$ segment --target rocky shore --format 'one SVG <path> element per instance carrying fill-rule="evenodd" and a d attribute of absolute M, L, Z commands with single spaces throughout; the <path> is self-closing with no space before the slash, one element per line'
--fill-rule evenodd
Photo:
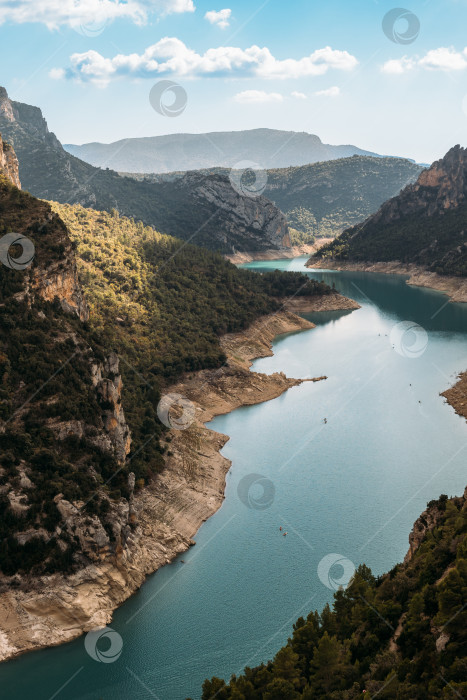
<path fill-rule="evenodd" d="M 417 286 L 431 288 L 444 293 L 450 297 L 453 302 L 467 302 L 467 278 L 440 275 L 434 272 L 430 272 L 419 266 L 412 264 L 404 264 L 396 261 L 390 262 L 353 262 L 329 260 L 316 260 L 312 258 L 307 263 L 305 267 L 319 269 L 329 269 L 343 271 L 358 271 L 408 275 L 407 284 Z"/>
<path fill-rule="evenodd" d="M 454 409 L 457 414 L 467 419 L 467 372 L 463 372 L 459 376 L 456 384 L 441 394 Z"/>
<path fill-rule="evenodd" d="M 193 421 L 186 430 L 171 430 L 167 436 L 169 451 L 165 470 L 154 479 L 152 484 L 133 497 L 134 528 L 124 549 L 116 559 L 90 565 L 71 575 L 55 574 L 32 580 L 17 578 L 16 587 L 0 590 L 0 661 L 12 658 L 27 651 L 56 645 L 69 641 L 94 628 L 105 626 L 111 622 L 113 611 L 137 590 L 148 576 L 194 544 L 193 538 L 202 523 L 217 511 L 224 498 L 225 478 L 231 463 L 219 453 L 229 437 L 205 428 L 205 423 L 217 415 L 227 413 L 240 406 L 257 404 L 278 397 L 289 388 L 300 385 L 303 380 L 288 378 L 282 373 L 264 375 L 249 371 L 253 358 L 272 355 L 272 340 L 280 333 L 313 329 L 312 323 L 285 309 L 277 313 L 259 319 L 244 332 L 225 336 L 220 341 L 228 359 L 223 368 L 194 373 L 170 388 L 169 392 L 179 394 L 191 401 L 195 409 Z M 301 312 L 336 308 L 359 308 L 356 304 L 336 294 L 314 299 L 298 300 Z M 318 377 L 309 381 L 321 381 L 327 377 Z"/>

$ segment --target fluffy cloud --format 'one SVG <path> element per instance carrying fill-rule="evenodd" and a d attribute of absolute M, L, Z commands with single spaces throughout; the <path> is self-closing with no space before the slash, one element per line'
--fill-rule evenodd
<path fill-rule="evenodd" d="M 448 48 L 443 47 L 431 50 L 422 58 L 417 57 L 411 58 L 405 56 L 399 59 L 390 60 L 383 64 L 381 69 L 383 73 L 398 75 L 409 72 L 417 67 L 430 70 L 457 71 L 467 69 L 467 47 L 461 51 L 457 51 L 453 48 Z"/>
<path fill-rule="evenodd" d="M 0 24 L 5 22 L 20 23 L 32 22 L 44 24 L 52 30 L 64 25 L 77 28 L 83 25 L 109 22 L 115 19 L 124 18 L 139 24 L 143 24 L 147 21 L 148 15 L 154 12 L 165 14 L 193 12 L 195 8 L 192 0 L 14 0 L 0 0 Z"/>
<path fill-rule="evenodd" d="M 306 100 L 307 98 L 306 94 L 299 92 L 294 91 L 294 92 L 291 93 L 292 97 L 296 98 L 297 99 Z"/>
<path fill-rule="evenodd" d="M 334 97 L 335 97 L 339 96 L 340 92 L 340 88 L 336 86 L 334 86 L 329 88 L 315 92 L 315 96 Z"/>
<path fill-rule="evenodd" d="M 268 93 L 264 91 L 254 90 L 248 90 L 237 94 L 234 98 L 236 102 L 243 104 L 265 103 L 278 102 L 282 102 L 284 98 L 280 93 Z"/>
<path fill-rule="evenodd" d="M 111 58 L 106 58 L 94 50 L 73 54 L 70 58 L 71 66 L 67 71 L 67 77 L 73 77 L 103 85 L 120 76 L 151 78 L 163 76 L 194 77 L 253 77 L 269 79 L 300 78 L 325 74 L 330 69 L 350 71 L 358 64 L 357 59 L 346 51 L 333 50 L 329 47 L 317 50 L 305 58 L 277 60 L 267 47 L 261 48 L 255 45 L 246 49 L 224 46 L 209 49 L 202 55 L 190 49 L 180 39 L 167 37 L 146 49 L 143 54 L 119 54 Z"/>
<path fill-rule="evenodd" d="M 222 29 L 228 28 L 232 12 L 231 9 L 223 9 L 219 11 L 208 11 L 205 15 L 205 19 L 210 23 L 217 26 Z"/>

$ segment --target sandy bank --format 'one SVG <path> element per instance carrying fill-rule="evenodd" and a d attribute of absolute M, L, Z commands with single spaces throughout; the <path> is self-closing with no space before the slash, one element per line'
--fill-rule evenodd
<path fill-rule="evenodd" d="M 353 262 L 322 260 L 311 260 L 305 265 L 310 268 L 321 269 L 329 269 L 345 271 L 360 271 L 408 275 L 407 284 L 435 289 L 448 295 L 453 302 L 467 302 L 467 278 L 438 275 L 437 273 L 430 272 L 419 266 L 411 264 L 403 264 L 397 261 L 391 262 Z"/>
<path fill-rule="evenodd" d="M 303 380 L 287 378 L 282 372 L 269 376 L 248 371 L 253 358 L 272 355 L 272 341 L 277 334 L 314 328 L 312 323 L 285 310 L 258 320 L 245 332 L 225 336 L 220 340 L 229 361 L 220 369 L 197 372 L 170 388 L 170 392 L 180 394 L 192 401 L 195 407 L 195 419 L 187 430 L 170 430 L 170 451 L 165 470 L 146 488 L 134 498 L 135 526 L 124 548 L 117 556 L 89 566 L 69 576 L 56 574 L 32 580 L 18 578 L 18 587 L 0 591 L 0 660 L 11 658 L 27 651 L 56 645 L 69 641 L 94 628 L 105 626 L 111 622 L 113 611 L 136 591 L 150 574 L 171 561 L 194 543 L 192 539 L 202 523 L 217 511 L 224 498 L 225 478 L 231 463 L 219 453 L 229 437 L 207 429 L 204 424 L 216 415 L 227 413 L 240 406 L 256 404 L 276 398 L 289 388 L 301 384 Z M 357 308 L 338 294 L 308 301 L 306 311 L 320 310 L 331 305 L 335 308 Z M 320 376 L 311 382 L 326 379 Z"/>

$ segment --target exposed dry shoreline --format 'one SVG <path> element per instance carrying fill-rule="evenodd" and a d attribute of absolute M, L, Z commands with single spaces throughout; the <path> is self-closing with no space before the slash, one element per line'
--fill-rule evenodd
<path fill-rule="evenodd" d="M 408 275 L 407 284 L 435 289 L 448 295 L 453 302 L 467 302 L 467 278 L 444 276 L 426 270 L 422 267 L 412 264 L 404 264 L 396 261 L 392 262 L 350 262 L 326 260 L 310 260 L 305 266 L 309 268 L 322 269 L 331 269 L 343 271 L 358 271 Z"/>
<path fill-rule="evenodd" d="M 288 248 L 267 250 L 255 253 L 238 253 L 234 255 L 225 256 L 229 261 L 235 264 L 243 264 L 255 261 L 262 261 L 284 259 L 290 259 L 306 255 L 312 255 L 320 248 L 333 240 L 332 238 L 322 238 L 317 240 L 312 244 L 305 244 Z"/>
<path fill-rule="evenodd" d="M 240 406 L 257 404 L 278 397 L 285 391 L 306 381 L 321 381 L 324 377 L 308 380 L 287 378 L 282 372 L 268 375 L 249 372 L 253 358 L 272 355 L 272 341 L 278 334 L 314 328 L 313 324 L 286 309 L 258 320 L 244 332 L 225 336 L 220 340 L 228 359 L 226 366 L 218 370 L 207 370 L 195 373 L 170 388 L 170 392 L 180 394 L 192 401 L 196 409 L 194 422 L 187 430 L 170 431 L 170 451 L 165 470 L 154 479 L 153 483 L 134 498 L 136 526 L 125 547 L 116 559 L 89 566 L 70 576 L 56 574 L 31 581 L 18 579 L 18 587 L 0 592 L 0 661 L 12 658 L 27 651 L 53 646 L 69 641 L 94 628 L 110 624 L 115 609 L 138 590 L 148 576 L 194 544 L 192 539 L 202 523 L 216 512 L 224 499 L 225 478 L 231 463 L 219 453 L 229 437 L 208 429 L 204 424 L 216 415 L 225 414 Z M 294 304 L 301 312 L 342 308 L 358 308 L 358 304 L 335 293 L 314 299 L 297 299 Z"/>

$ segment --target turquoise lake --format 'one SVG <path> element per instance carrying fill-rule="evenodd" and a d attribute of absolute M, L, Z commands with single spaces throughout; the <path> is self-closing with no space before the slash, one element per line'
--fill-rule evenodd
<path fill-rule="evenodd" d="M 408 548 L 408 536 L 413 523 L 431 498 L 462 493 L 467 483 L 467 423 L 438 395 L 454 383 L 458 372 L 467 369 L 467 304 L 453 304 L 441 293 L 408 286 L 403 277 L 364 273 L 308 271 L 309 276 L 323 280 L 359 302 L 363 308 L 352 312 L 329 312 L 307 316 L 318 326 L 314 329 L 277 338 L 273 357 L 255 361 L 254 369 L 268 374 L 278 370 L 298 379 L 328 375 L 327 381 L 301 384 L 273 401 L 216 418 L 209 426 L 232 437 L 222 452 L 233 462 L 227 478 L 226 498 L 220 510 L 202 526 L 196 537 L 196 546 L 148 579 L 144 587 L 115 613 L 111 626 L 124 641 L 121 656 L 113 663 L 98 663 L 86 653 L 83 638 L 58 648 L 28 654 L 0 666 L 0 697 L 10 700 L 169 700 L 200 699 L 202 680 L 213 675 L 226 678 L 270 658 L 289 637 L 295 619 L 332 601 L 333 590 L 318 575 L 318 564 L 330 553 L 356 564 L 364 562 L 378 575 L 402 560 Z M 248 507 L 239 496 L 238 484 L 251 474 L 262 475 L 267 508 Z M 254 270 L 281 269 L 305 271 L 305 258 L 249 264 Z M 256 484 L 250 492 L 250 506 L 261 500 L 262 488 Z M 337 565 L 330 578 L 338 579 L 343 569 Z M 417 325 L 403 334 L 405 320 Z"/>

